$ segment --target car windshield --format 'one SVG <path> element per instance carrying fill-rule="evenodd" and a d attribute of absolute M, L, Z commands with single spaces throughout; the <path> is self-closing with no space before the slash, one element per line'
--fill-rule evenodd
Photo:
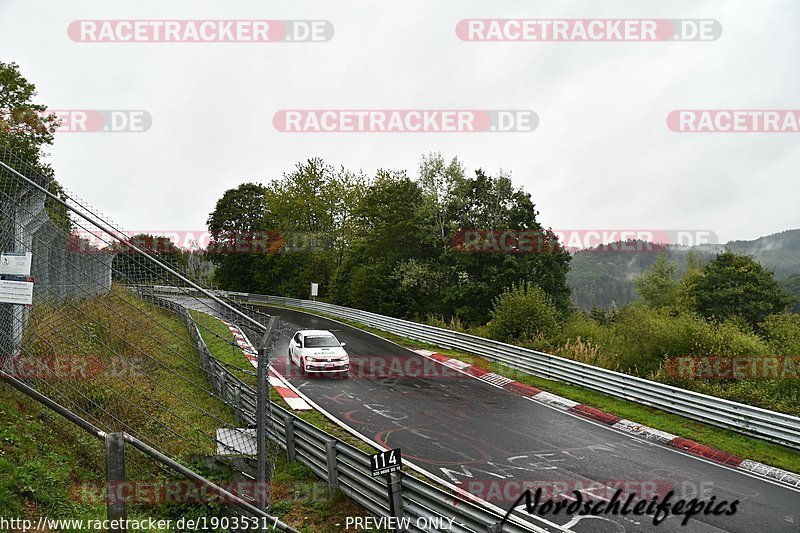
<path fill-rule="evenodd" d="M 304 342 L 306 348 L 333 347 L 337 347 L 341 345 L 336 338 L 332 336 L 306 336 Z"/>

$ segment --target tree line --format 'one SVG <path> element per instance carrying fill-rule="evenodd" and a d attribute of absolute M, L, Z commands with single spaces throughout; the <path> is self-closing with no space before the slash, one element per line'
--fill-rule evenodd
<path fill-rule="evenodd" d="M 530 194 L 514 186 L 508 173 L 490 174 L 479 168 L 469 175 L 457 157 L 447 161 L 440 153 L 431 153 L 422 157 L 415 177 L 404 171 L 379 170 L 372 176 L 325 164 L 321 159 L 308 159 L 280 178 L 266 183 L 246 183 L 225 192 L 208 218 L 208 230 L 214 235 L 209 256 L 216 262 L 215 281 L 224 289 L 308 298 L 311 282 L 320 283 L 320 296 L 334 303 L 405 318 L 436 315 L 474 326 L 488 321 L 491 302 L 506 288 L 522 280 L 541 288 L 563 312 L 570 307 L 566 278 L 571 254 L 556 245 L 542 253 L 527 253 L 511 250 L 465 248 L 463 238 L 465 230 L 484 237 L 507 230 L 532 232 L 548 242 L 557 243 L 555 236 L 538 221 L 538 213 Z"/>

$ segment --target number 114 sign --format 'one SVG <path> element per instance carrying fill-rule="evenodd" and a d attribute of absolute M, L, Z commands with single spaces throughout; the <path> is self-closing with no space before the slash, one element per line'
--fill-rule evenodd
<path fill-rule="evenodd" d="M 399 448 L 378 453 L 371 456 L 372 477 L 388 474 L 394 472 L 400 471 L 402 467 L 401 460 L 401 452 Z"/>

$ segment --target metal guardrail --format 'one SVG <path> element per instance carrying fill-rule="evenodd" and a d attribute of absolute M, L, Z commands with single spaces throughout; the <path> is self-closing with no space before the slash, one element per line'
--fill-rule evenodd
<path fill-rule="evenodd" d="M 408 531 L 426 531 L 425 527 L 416 527 L 435 520 L 454 519 L 450 531 L 457 533 L 501 531 L 497 527 L 503 516 L 471 499 L 466 499 L 404 473 L 393 474 L 390 481 L 383 477 L 372 477 L 369 454 L 323 431 L 279 406 L 272 404 L 272 424 L 269 430 L 270 437 L 285 451 L 289 460 L 302 462 L 323 479 L 327 479 L 331 490 L 339 489 L 350 498 L 364 507 L 375 516 L 408 517 Z M 221 363 L 213 357 L 187 309 L 175 301 L 157 297 L 148 290 L 139 290 L 139 296 L 179 315 L 188 327 L 201 360 L 201 365 L 219 398 L 231 407 L 242 422 L 251 425 L 255 423 L 257 392 L 236 377 Z M 540 532 L 544 530 L 513 516 L 501 528 L 506 533 Z"/>
<path fill-rule="evenodd" d="M 454 349 L 481 356 L 527 373 L 580 386 L 627 400 L 669 411 L 686 417 L 792 447 L 800 450 L 800 418 L 785 414 L 707 395 L 536 351 L 472 335 L 322 302 L 245 293 L 219 291 L 226 296 L 251 301 L 300 308 L 358 322 L 384 331 L 444 348 Z"/>

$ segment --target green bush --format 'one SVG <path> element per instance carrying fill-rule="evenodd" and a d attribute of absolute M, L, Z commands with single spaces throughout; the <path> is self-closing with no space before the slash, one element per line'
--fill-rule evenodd
<path fill-rule="evenodd" d="M 676 313 L 667 309 L 654 309 L 642 304 L 632 304 L 621 309 L 615 321 L 610 327 L 611 333 L 602 347 L 606 366 L 642 376 L 654 375 L 668 358 L 686 355 L 766 355 L 771 351 L 766 342 L 735 320 L 730 320 L 720 324 L 709 322 L 692 313 Z"/>
<path fill-rule="evenodd" d="M 496 298 L 491 313 L 491 319 L 486 326 L 491 338 L 507 342 L 532 341 L 543 338 L 550 339 L 554 337 L 559 328 L 558 311 L 551 298 L 539 287 L 528 281 L 505 289 L 503 293 Z"/>
<path fill-rule="evenodd" d="M 579 338 L 589 341 L 596 344 L 603 344 L 607 342 L 609 335 L 609 330 L 607 326 L 597 320 L 608 320 L 604 317 L 596 319 L 584 311 L 579 310 L 571 314 L 563 323 L 558 336 L 558 342 L 562 343 Z"/>
<path fill-rule="evenodd" d="M 800 356 L 800 315 L 784 313 L 770 315 L 759 326 L 762 333 L 768 341 L 774 355 Z"/>

